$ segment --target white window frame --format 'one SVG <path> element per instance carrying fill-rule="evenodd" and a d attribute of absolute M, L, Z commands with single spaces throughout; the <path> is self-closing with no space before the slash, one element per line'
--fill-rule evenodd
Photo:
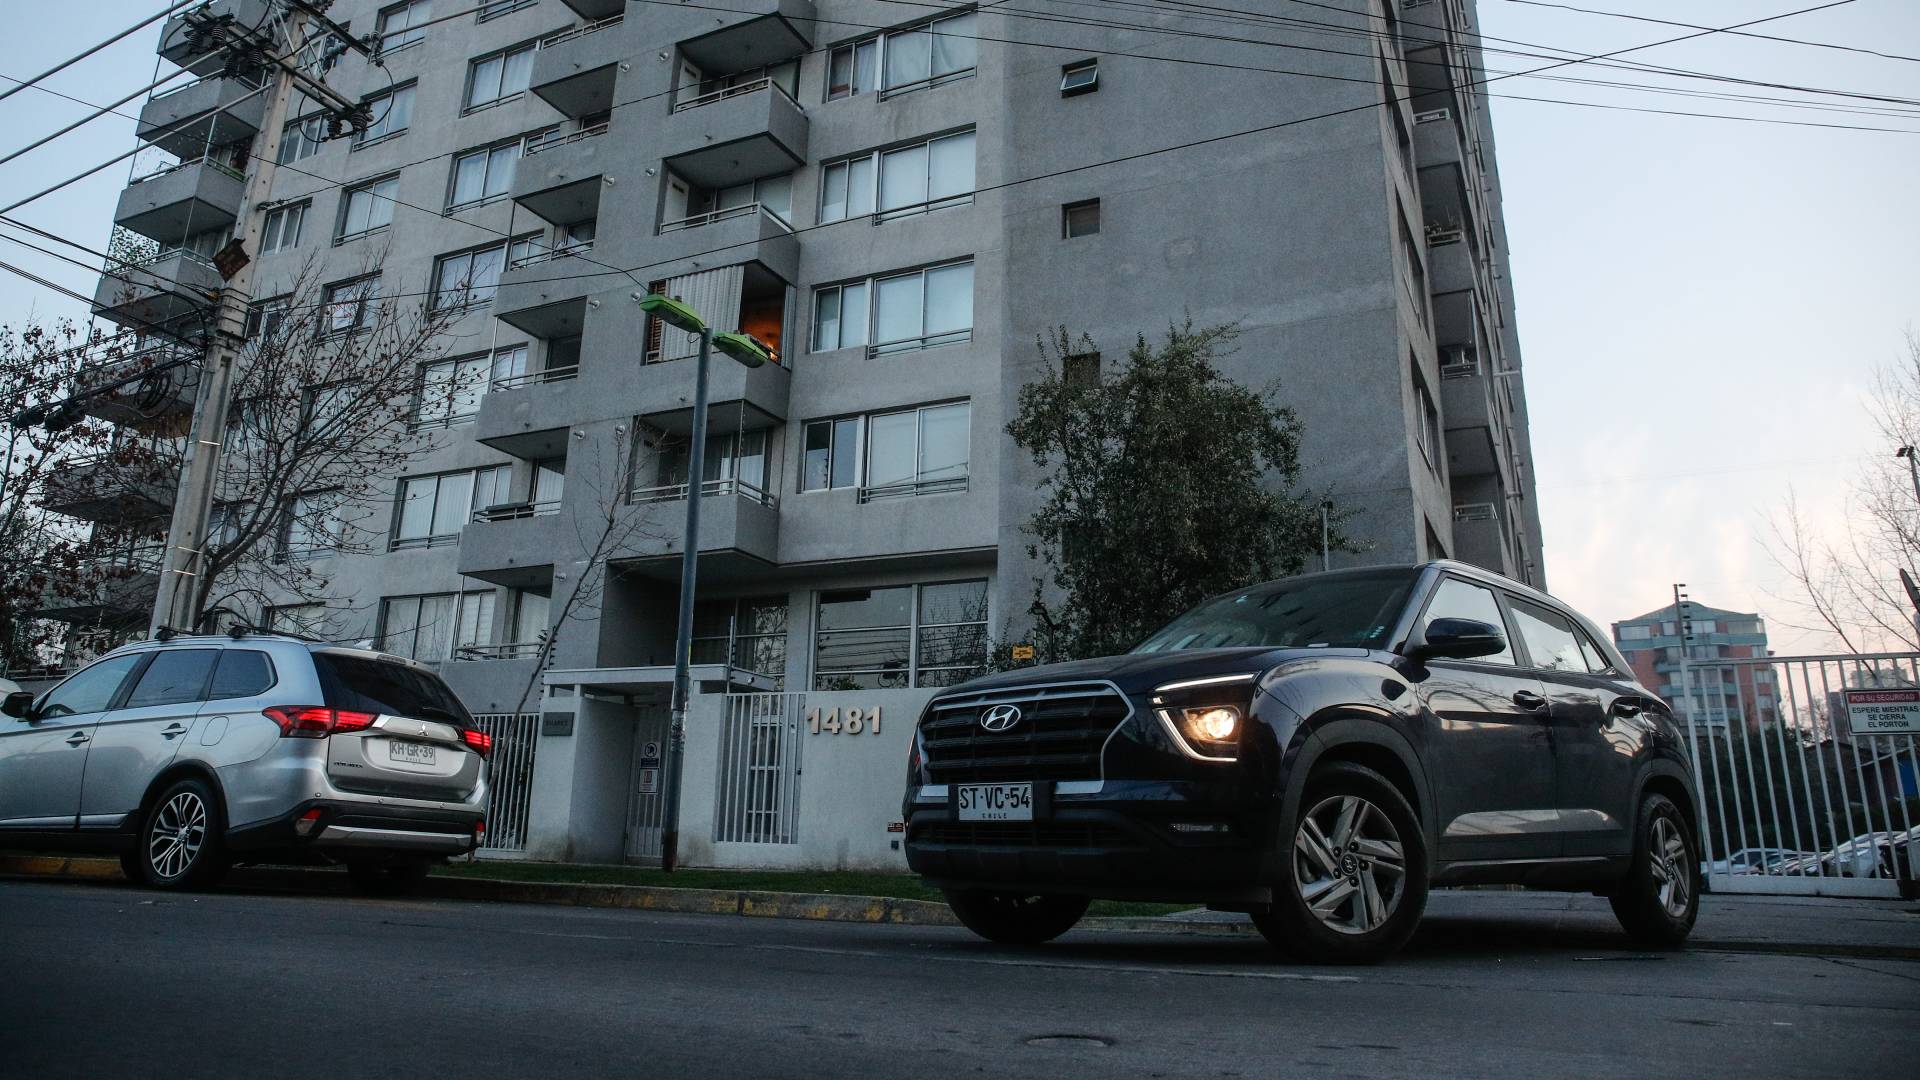
<path fill-rule="evenodd" d="M 968 491 L 971 477 L 971 399 L 960 399 L 845 416 L 819 418 L 802 424 L 798 490 L 803 494 L 853 489 L 859 502 L 863 503 L 887 498 Z M 968 440 L 967 460 L 963 474 L 929 479 L 920 474 L 920 450 L 924 443 L 927 414 L 934 411 L 957 408 L 966 409 Z M 871 424 L 876 419 L 907 414 L 915 415 L 915 439 L 912 453 L 914 478 L 876 488 L 869 486 L 872 447 Z M 829 439 L 826 479 L 824 486 L 809 486 L 807 455 L 808 436 L 817 427 L 826 427 Z M 852 484 L 834 484 L 834 463 L 842 454 L 840 439 L 841 425 L 852 421 L 853 445 L 846 451 L 855 455 Z"/>
<path fill-rule="evenodd" d="M 819 590 L 813 594 L 811 639 L 809 643 L 809 682 L 815 690 L 824 692 L 820 667 L 820 638 L 824 634 L 894 631 L 905 631 L 907 644 L 906 683 L 896 689 L 954 685 L 950 682 L 926 682 L 922 677 L 925 672 L 944 672 L 964 676 L 954 682 L 963 681 L 965 673 L 982 671 L 988 657 L 983 654 L 979 665 L 944 664 L 925 668 L 920 663 L 924 630 L 979 626 L 984 639 L 991 622 L 991 583 L 985 578 L 962 578 L 958 579 L 894 585 L 873 585 L 872 589 L 907 588 L 911 590 L 908 623 L 845 628 L 838 630 L 822 630 L 822 595 L 842 590 Z M 981 618 L 955 622 L 931 623 L 925 621 L 925 590 L 937 586 L 978 584 L 988 604 Z M 891 670 L 886 668 L 859 668 L 831 671 L 825 677 L 883 674 Z"/>
<path fill-rule="evenodd" d="M 823 164 L 817 221 L 821 224 L 871 215 L 875 223 L 949 207 L 971 204 L 977 187 L 977 152 L 976 129 L 968 129 L 866 152 Z M 967 190 L 934 197 L 931 193 L 935 145 L 950 145 L 964 139 L 968 145 L 969 181 Z M 905 161 L 903 156 L 915 150 L 922 151 L 919 172 L 920 190 L 929 197 L 887 208 L 881 205 L 886 186 L 888 160 Z M 869 177 L 861 204 L 857 205 L 852 179 L 859 166 L 864 164 Z M 827 203 L 829 189 L 836 175 L 842 178 L 842 198 L 837 205 Z"/>
<path fill-rule="evenodd" d="M 477 416 L 481 401 L 491 384 L 490 374 L 493 358 L 490 354 L 481 353 L 426 362 L 420 365 L 410 424 L 415 429 L 450 426 L 470 421 Z"/>
<path fill-rule="evenodd" d="M 263 226 L 260 252 L 264 255 L 292 249 L 298 246 L 302 238 L 305 221 L 311 208 L 311 199 L 276 207 L 267 213 Z"/>
<path fill-rule="evenodd" d="M 867 279 L 816 287 L 813 308 L 814 325 L 808 339 L 816 352 L 864 345 L 870 357 L 971 342 L 974 330 L 973 259 L 969 257 L 913 270 L 876 276 Z M 928 276 L 963 266 L 968 268 L 967 326 L 928 334 L 926 325 L 927 303 L 925 284 Z M 885 285 L 916 277 L 920 279 L 919 335 L 883 342 L 875 340 L 880 325 L 882 292 Z M 865 290 L 865 322 L 858 341 L 849 340 L 844 312 L 846 291 L 857 288 Z M 822 345 L 819 335 L 823 297 L 831 294 L 835 297 L 837 328 L 835 345 Z"/>
<path fill-rule="evenodd" d="M 367 130 L 354 133 L 352 147 L 356 150 L 402 135 L 410 129 L 412 111 L 417 83 L 409 82 L 371 96 L 362 102 L 372 115 Z M 398 115 L 398 126 L 394 126 Z"/>
<path fill-rule="evenodd" d="M 378 12 L 376 22 L 377 45 L 376 50 L 382 57 L 416 45 L 425 39 L 426 31 L 424 27 L 416 27 L 416 23 L 431 20 L 433 0 L 403 0 L 403 2 L 386 7 Z"/>
<path fill-rule="evenodd" d="M 1099 90 L 1099 59 L 1095 57 L 1063 65 L 1060 92 L 1063 97 L 1093 92 Z"/>
<path fill-rule="evenodd" d="M 431 311 L 464 311 L 490 305 L 497 291 L 501 277 L 515 260 L 525 258 L 534 251 L 539 238 L 537 233 L 498 243 L 441 256 L 435 259 L 429 305 Z M 498 255 L 498 263 L 490 282 L 475 283 L 473 268 L 478 257 L 490 254 Z M 446 268 L 464 261 L 468 273 L 456 289 L 443 286 Z"/>
<path fill-rule="evenodd" d="M 381 232 L 391 227 L 397 199 L 399 177 L 397 173 L 357 183 L 344 190 L 333 242 L 336 246 L 358 238 Z M 364 225 L 356 230 L 348 227 L 354 222 L 356 199 L 362 199 L 365 207 Z"/>
<path fill-rule="evenodd" d="M 519 164 L 524 155 L 528 140 L 537 136 L 524 136 L 509 140 L 460 152 L 454 156 L 448 182 L 447 212 L 454 212 L 490 204 L 509 196 Z M 476 158 L 484 159 L 481 165 L 481 194 L 476 198 L 460 200 L 458 188 L 462 163 Z M 504 176 L 498 185 L 493 184 L 497 156 L 504 151 L 512 151 L 504 160 Z M 498 190 L 488 190 L 496 186 Z"/>
<path fill-rule="evenodd" d="M 327 286 L 324 291 L 320 329 L 321 336 L 326 337 L 355 333 L 367 329 L 381 290 L 381 275 L 377 272 Z M 343 321 L 342 316 L 350 310 L 351 317 Z"/>
<path fill-rule="evenodd" d="M 318 155 L 325 146 L 324 140 L 310 138 L 308 134 L 312 123 L 320 120 L 323 114 L 316 113 L 287 121 L 283 128 L 275 158 L 277 164 L 294 164 Z"/>
<path fill-rule="evenodd" d="M 401 477 L 397 485 L 389 550 L 437 547 L 458 542 L 461 529 L 472 522 L 481 485 L 481 473 L 491 474 L 498 469 L 512 469 L 508 464 Z M 415 536 L 402 536 L 410 485 L 432 483 L 433 491 L 427 509 L 426 534 Z M 435 532 L 434 523 L 442 517 L 442 499 L 446 484 L 451 480 L 465 480 L 465 506 L 457 515 L 457 527 L 449 532 Z"/>
<path fill-rule="evenodd" d="M 434 662 L 455 659 L 463 648 L 493 644 L 495 589 L 437 593 L 396 595 L 381 598 L 376 640 L 381 650 L 425 662 Z M 435 631 L 439 613 L 435 613 L 435 622 L 424 621 L 428 602 L 445 605 L 449 621 L 445 633 L 428 639 L 428 655 L 422 655 L 422 631 Z M 396 630 L 393 624 L 395 615 L 406 611 L 411 608 L 411 625 Z M 395 640 L 400 634 L 406 636 L 405 644 Z"/>
<path fill-rule="evenodd" d="M 970 10 L 939 16 L 842 44 L 829 50 L 825 100 L 832 101 L 876 92 L 882 99 L 908 92 L 940 86 L 976 74 L 978 62 L 977 12 Z M 888 83 L 889 52 L 912 47 L 906 40 L 924 33 L 926 38 L 928 76 L 892 85 Z M 955 36 L 973 41 L 974 65 L 939 73 L 933 71 L 934 35 L 938 33 L 954 34 L 963 31 Z M 859 51 L 864 48 L 873 48 L 872 78 L 875 85 L 865 88 L 856 87 L 850 79 L 848 92 L 835 95 L 831 72 L 835 59 L 844 54 L 849 58 L 849 73 L 859 72 Z M 935 26 L 962 21 L 967 25 L 936 31 Z"/>
<path fill-rule="evenodd" d="M 344 494 L 339 488 L 299 493 L 289 501 L 280 531 L 278 555 L 281 561 L 303 561 L 331 557 L 342 550 L 345 544 L 347 523 L 342 513 Z M 319 528 L 313 528 L 315 514 L 323 515 Z"/>
<path fill-rule="evenodd" d="M 463 96 L 462 115 L 492 107 L 517 99 L 527 92 L 526 85 L 510 91 L 505 89 L 507 69 L 512 58 L 522 54 L 527 56 L 527 71 L 530 82 L 534 54 L 539 46 L 536 40 L 492 52 L 469 61 Z M 501 68 L 492 97 L 476 101 L 474 96 L 481 67 L 494 59 L 500 61 Z"/>

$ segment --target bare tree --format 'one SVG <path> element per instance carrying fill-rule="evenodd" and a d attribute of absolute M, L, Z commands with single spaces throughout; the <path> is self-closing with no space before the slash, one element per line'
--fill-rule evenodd
<path fill-rule="evenodd" d="M 1907 335 L 1905 358 L 1882 367 L 1876 374 L 1868 414 L 1888 453 L 1874 457 L 1849 490 L 1845 518 L 1835 530 L 1821 530 L 1807 520 L 1793 496 L 1770 522 L 1763 543 L 1793 584 L 1789 595 L 1777 597 L 1802 612 L 1797 628 L 1827 634 L 1850 652 L 1920 649 L 1920 636 L 1915 627 L 1917 613 L 1900 580 L 1900 572 L 1920 573 L 1920 487 L 1911 468 L 1913 449 L 1896 458 L 1894 449 L 1920 447 L 1920 336 Z"/>

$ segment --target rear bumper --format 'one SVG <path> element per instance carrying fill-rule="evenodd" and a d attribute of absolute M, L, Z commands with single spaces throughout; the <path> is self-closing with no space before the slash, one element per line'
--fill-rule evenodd
<path fill-rule="evenodd" d="M 228 831 L 227 848 L 235 854 L 261 856 L 280 854 L 308 857 L 374 853 L 449 855 L 467 854 L 478 846 L 481 836 L 475 827 L 483 824 L 483 815 L 475 811 L 412 807 L 329 800 L 311 800 L 276 818 Z M 320 812 L 310 825 L 303 819 L 316 808 Z"/>

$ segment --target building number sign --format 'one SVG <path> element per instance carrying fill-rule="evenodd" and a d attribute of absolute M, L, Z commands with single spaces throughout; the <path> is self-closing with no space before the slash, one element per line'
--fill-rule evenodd
<path fill-rule="evenodd" d="M 880 734 L 881 722 L 881 709 L 878 705 L 866 710 L 851 706 L 844 709 L 832 708 L 824 710 L 813 708 L 807 710 L 805 717 L 809 733 L 816 735 L 823 733 L 857 735 L 864 731 L 876 735 Z"/>

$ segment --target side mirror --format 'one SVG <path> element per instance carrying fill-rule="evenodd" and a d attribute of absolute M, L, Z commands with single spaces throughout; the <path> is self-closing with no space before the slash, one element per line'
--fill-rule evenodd
<path fill-rule="evenodd" d="M 1409 659 L 1422 660 L 1433 658 L 1465 659 L 1497 654 L 1505 650 L 1506 642 L 1503 632 L 1496 626 L 1481 621 L 1461 618 L 1438 618 L 1427 624 L 1424 641 L 1408 650 Z"/>
<path fill-rule="evenodd" d="M 15 691 L 6 695 L 3 701 L 0 701 L 0 713 L 17 718 L 28 719 L 36 695 L 28 691 Z"/>

